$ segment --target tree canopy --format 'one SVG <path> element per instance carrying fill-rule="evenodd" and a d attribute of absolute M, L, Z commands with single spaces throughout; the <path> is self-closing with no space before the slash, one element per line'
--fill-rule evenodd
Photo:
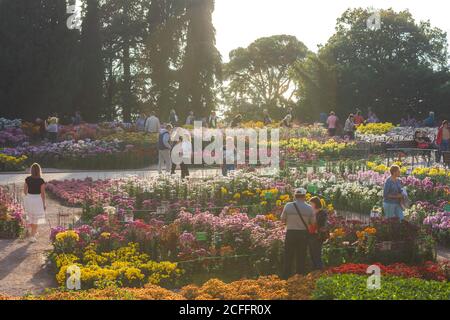
<path fill-rule="evenodd" d="M 260 38 L 255 41 L 246 48 L 239 48 L 230 52 L 230 62 L 224 65 L 224 79 L 228 82 L 224 92 L 226 103 L 238 109 L 243 113 L 250 114 L 257 112 L 259 108 L 266 108 L 273 114 L 279 113 L 279 109 L 288 106 L 294 103 L 295 83 L 290 75 L 290 71 L 293 65 L 297 62 L 305 59 L 309 51 L 305 45 L 294 36 L 286 35 L 276 35 L 270 37 Z"/>
<path fill-rule="evenodd" d="M 81 31 L 67 29 L 67 0 L 3 0 L 0 4 L 0 102 L 2 108 L 1 116 L 22 118 L 32 120 L 37 117 L 46 117 L 55 111 L 64 119 L 79 109 L 85 119 L 91 121 L 121 118 L 128 122 L 139 112 L 152 110 L 165 112 L 175 107 L 181 116 L 191 110 L 200 116 L 216 108 L 215 90 L 220 80 L 221 59 L 215 45 L 215 30 L 212 24 L 213 0 L 83 0 L 83 21 Z"/>
<path fill-rule="evenodd" d="M 444 112 L 446 103 L 445 98 L 441 92 L 444 87 L 448 87 L 449 74 L 448 69 L 448 46 L 446 33 L 437 28 L 433 28 L 429 22 L 416 22 L 409 11 L 395 12 L 391 9 L 380 11 L 381 21 L 381 30 L 368 30 L 366 22 L 371 13 L 368 9 L 346 10 L 337 22 L 336 32 L 323 47 L 319 50 L 318 57 L 323 63 L 335 69 L 337 85 L 328 89 L 336 91 L 336 97 L 335 108 L 340 112 L 347 113 L 357 108 L 364 109 L 370 107 L 377 112 L 380 117 L 394 120 L 398 120 L 407 113 L 415 115 L 432 110 Z"/>
<path fill-rule="evenodd" d="M 450 116 L 450 108 L 446 105 L 450 98 L 450 73 L 448 69 L 448 49 L 447 34 L 426 21 L 416 21 L 409 11 L 380 10 L 381 28 L 369 29 L 366 22 L 373 12 L 362 8 L 346 10 L 337 21 L 335 33 L 315 54 L 293 35 L 277 35 L 258 39 L 245 48 L 237 48 L 229 53 L 229 63 L 223 63 L 216 46 L 215 31 L 212 20 L 215 0 L 83 0 L 82 29 L 67 29 L 67 0 L 2 0 L 0 4 L 0 116 L 32 120 L 37 117 L 45 117 L 56 112 L 64 118 L 79 110 L 87 121 L 122 119 L 129 122 L 141 111 L 157 111 L 165 121 L 171 108 L 175 109 L 180 117 L 192 110 L 198 116 L 207 116 L 211 110 L 224 106 L 230 116 L 239 113 L 250 119 L 260 119 L 263 109 L 267 109 L 274 118 L 282 118 L 286 107 L 294 107 L 297 119 L 308 121 L 317 120 L 319 113 L 334 110 L 343 116 L 358 109 L 372 108 L 382 120 L 397 121 L 407 114 L 418 117 L 434 110 L 441 118 Z"/>

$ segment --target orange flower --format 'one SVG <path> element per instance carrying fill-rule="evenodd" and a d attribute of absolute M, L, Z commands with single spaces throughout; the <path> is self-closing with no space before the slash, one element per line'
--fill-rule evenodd
<path fill-rule="evenodd" d="M 366 227 L 368 228 L 364 229 L 364 233 L 365 232 L 370 235 L 375 235 L 377 231 L 376 228 L 370 227 Z"/>
<path fill-rule="evenodd" d="M 272 213 L 270 213 L 266 215 L 265 218 L 270 221 L 276 221 L 278 220 L 277 216 Z"/>

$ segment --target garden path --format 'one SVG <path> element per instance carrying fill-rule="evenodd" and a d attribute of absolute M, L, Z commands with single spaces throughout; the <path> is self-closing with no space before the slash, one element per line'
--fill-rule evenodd
<path fill-rule="evenodd" d="M 450 262 L 450 248 L 438 247 L 437 252 L 437 257 L 438 261 L 445 261 Z"/>
<path fill-rule="evenodd" d="M 47 199 L 47 217 L 50 223 L 40 226 L 37 243 L 32 243 L 27 239 L 5 240 L 0 240 L 0 294 L 15 296 L 20 296 L 31 293 L 35 294 L 43 292 L 47 288 L 51 288 L 56 286 L 54 275 L 51 271 L 47 263 L 46 254 L 51 248 L 51 244 L 49 240 L 50 226 L 55 226 L 57 221 L 57 213 L 61 210 L 72 210 L 62 206 L 56 201 L 52 199 Z"/>
<path fill-rule="evenodd" d="M 158 175 L 157 167 L 149 167 L 151 168 L 136 170 L 127 170 L 105 171 L 96 171 L 58 170 L 47 168 L 43 168 L 44 177 L 47 181 L 54 180 L 84 179 L 89 177 L 95 180 L 101 179 L 118 178 L 129 175 L 135 175 L 144 178 Z M 13 173 L 0 173 L 0 185 L 13 184 L 22 184 L 25 179 L 29 174 L 26 172 L 17 172 Z M 191 169 L 190 172 L 192 177 L 208 177 L 222 174 L 220 169 Z M 180 170 L 178 169 L 176 174 L 180 175 Z"/>

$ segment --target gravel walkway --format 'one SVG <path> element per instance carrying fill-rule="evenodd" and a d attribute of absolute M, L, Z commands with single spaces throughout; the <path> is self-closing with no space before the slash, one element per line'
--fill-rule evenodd
<path fill-rule="evenodd" d="M 134 170 L 99 171 L 75 171 L 77 170 L 69 171 L 43 168 L 44 177 L 46 181 L 55 180 L 85 179 L 89 177 L 95 180 L 118 178 L 131 175 L 138 176 L 144 178 L 157 176 L 158 172 L 156 167 L 146 168 L 148 169 Z M 25 178 L 30 175 L 26 172 L 16 172 L 12 173 L 0 173 L 0 185 L 18 184 L 23 185 Z M 192 177 L 209 177 L 219 175 L 221 175 L 221 169 L 191 169 L 190 172 Z M 180 169 L 177 169 L 175 174 L 180 175 Z"/>
<path fill-rule="evenodd" d="M 47 288 L 57 287 L 54 276 L 46 262 L 46 255 L 51 249 L 51 244 L 49 240 L 50 225 L 55 227 L 59 210 L 73 210 L 64 207 L 54 200 L 47 198 L 47 218 L 50 224 L 46 224 L 39 227 L 38 242 L 32 243 L 27 239 L 5 240 L 0 240 L 0 294 L 4 294 L 14 296 L 21 296 L 29 293 L 36 294 L 43 292 Z"/>

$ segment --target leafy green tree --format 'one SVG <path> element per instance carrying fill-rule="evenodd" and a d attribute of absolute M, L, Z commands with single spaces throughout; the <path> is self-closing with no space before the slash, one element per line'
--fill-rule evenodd
<path fill-rule="evenodd" d="M 227 82 L 227 86 L 224 91 L 225 100 L 228 105 L 235 106 L 244 106 L 253 105 L 256 110 L 263 108 L 267 108 L 274 116 L 279 116 L 280 109 L 289 105 L 294 101 L 295 88 L 296 84 L 291 75 L 291 69 L 296 63 L 305 59 L 309 51 L 306 46 L 295 37 L 287 35 L 276 35 L 276 36 L 261 38 L 256 40 L 246 48 L 239 48 L 230 52 L 230 61 L 224 67 L 224 78 Z"/>
<path fill-rule="evenodd" d="M 296 94 L 299 98 L 298 107 L 298 113 L 302 115 L 302 120 L 310 122 L 318 121 L 320 113 L 324 112 L 328 113 L 330 110 L 335 108 L 336 102 L 336 97 L 337 85 L 335 68 L 318 58 L 316 54 L 310 53 L 305 60 L 297 62 L 291 70 L 291 76 L 297 84 L 297 89 Z"/>
<path fill-rule="evenodd" d="M 360 9 L 348 10 L 337 20 L 336 32 L 319 52 L 319 58 L 336 70 L 337 77 L 336 108 L 338 112 L 346 114 L 358 108 L 363 109 L 370 107 L 383 119 L 397 121 L 408 112 L 415 116 L 420 112 L 424 113 L 433 109 L 443 110 L 445 103 L 442 99 L 442 90 L 447 84 L 449 79 L 447 70 L 448 58 L 446 33 L 437 28 L 432 27 L 429 22 L 417 22 L 408 11 L 395 12 L 391 9 L 380 11 L 381 21 L 381 28 L 377 30 L 371 30 L 367 28 L 367 20 L 371 14 L 368 9 Z"/>
<path fill-rule="evenodd" d="M 118 102 L 124 121 L 131 122 L 132 114 L 136 112 L 138 107 L 139 91 L 136 85 L 138 76 L 138 58 L 142 50 L 142 44 L 145 33 L 145 11 L 142 0 L 106 0 L 102 6 L 103 20 L 106 25 L 104 33 L 105 45 L 110 51 L 109 58 L 116 58 L 111 62 L 115 67 L 118 63 L 121 67 L 116 69 L 117 81 L 117 86 L 114 87 L 119 91 L 118 96 Z"/>

